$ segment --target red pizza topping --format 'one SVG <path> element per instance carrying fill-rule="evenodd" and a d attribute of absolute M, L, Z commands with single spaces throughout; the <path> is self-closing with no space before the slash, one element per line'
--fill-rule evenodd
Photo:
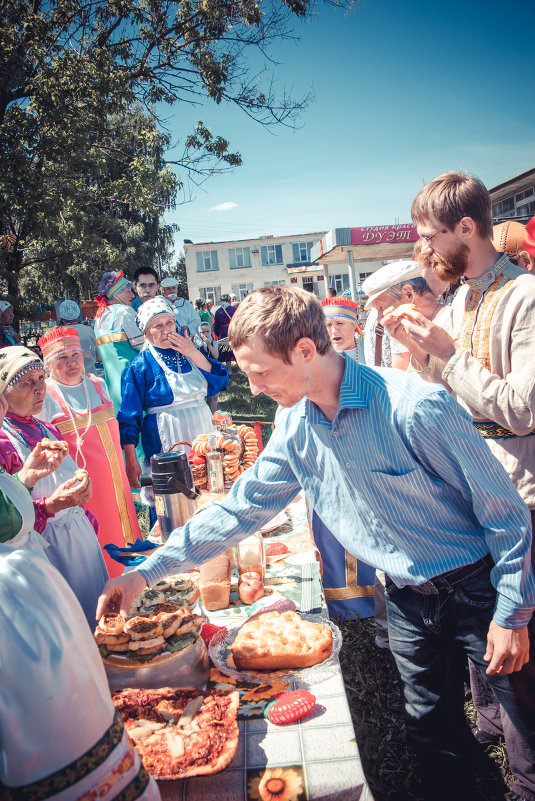
<path fill-rule="evenodd" d="M 269 720 L 276 725 L 280 725 L 288 723 L 292 723 L 303 718 L 313 710 L 316 704 L 316 699 L 314 695 L 305 690 L 296 690 L 294 691 L 287 691 L 278 695 L 274 704 L 269 707 L 268 714 Z"/>
<path fill-rule="evenodd" d="M 238 740 L 237 712 L 239 697 L 237 692 L 223 694 L 206 691 L 165 689 L 159 690 L 126 690 L 113 694 L 113 702 L 121 715 L 127 730 L 147 770 L 156 779 L 176 779 L 188 776 L 208 774 L 221 770 L 231 762 L 236 752 Z"/>

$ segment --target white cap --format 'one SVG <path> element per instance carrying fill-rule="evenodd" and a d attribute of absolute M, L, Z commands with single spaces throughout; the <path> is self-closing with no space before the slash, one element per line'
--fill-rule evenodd
<path fill-rule="evenodd" d="M 362 284 L 362 291 L 369 296 L 365 306 L 365 310 L 369 310 L 373 301 L 381 294 L 394 286 L 417 277 L 421 277 L 422 273 L 421 265 L 417 262 L 409 260 L 402 260 L 390 263 L 370 275 Z"/>
<path fill-rule="evenodd" d="M 12 304 L 7 301 L 0 301 L 0 314 L 2 314 L 8 310 L 10 308 L 12 308 Z"/>
<path fill-rule="evenodd" d="M 178 279 L 177 279 L 170 277 L 166 277 L 168 278 L 164 278 L 160 283 L 160 286 L 166 288 L 173 286 L 178 286 Z"/>

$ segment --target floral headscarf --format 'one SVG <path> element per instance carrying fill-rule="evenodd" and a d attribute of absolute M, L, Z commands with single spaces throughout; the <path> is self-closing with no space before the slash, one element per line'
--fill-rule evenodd
<path fill-rule="evenodd" d="M 4 392 L 12 385 L 27 373 L 33 370 L 44 370 L 44 365 L 42 361 L 34 352 L 27 348 L 22 346 L 12 346 L 0 349 L 0 392 Z"/>

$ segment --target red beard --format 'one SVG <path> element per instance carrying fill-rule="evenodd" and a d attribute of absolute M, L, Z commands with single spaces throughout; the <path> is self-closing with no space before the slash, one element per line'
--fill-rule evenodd
<path fill-rule="evenodd" d="M 470 250 L 465 244 L 459 244 L 457 250 L 445 256 L 440 256 L 435 252 L 431 258 L 432 266 L 437 277 L 444 282 L 454 283 L 458 281 L 466 272 Z"/>

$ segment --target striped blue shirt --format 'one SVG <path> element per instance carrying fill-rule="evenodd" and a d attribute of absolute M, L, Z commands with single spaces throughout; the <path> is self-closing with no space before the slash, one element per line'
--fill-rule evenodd
<path fill-rule="evenodd" d="M 529 559 L 531 528 L 530 514 L 505 471 L 461 407 L 444 389 L 397 370 L 369 368 L 346 358 L 337 413 L 332 423 L 307 397 L 283 413 L 270 442 L 253 467 L 240 477 L 225 500 L 198 514 L 182 528 L 174 531 L 164 548 L 149 557 L 139 571 L 150 585 L 179 568 L 187 570 L 226 550 L 270 520 L 303 489 L 323 522 L 349 553 L 387 572 L 398 586 L 416 585 L 458 567 L 473 563 L 490 552 L 495 562 L 491 577 L 498 594 L 494 618 L 499 625 L 514 628 L 526 625 L 535 606 L 535 580 Z"/>

